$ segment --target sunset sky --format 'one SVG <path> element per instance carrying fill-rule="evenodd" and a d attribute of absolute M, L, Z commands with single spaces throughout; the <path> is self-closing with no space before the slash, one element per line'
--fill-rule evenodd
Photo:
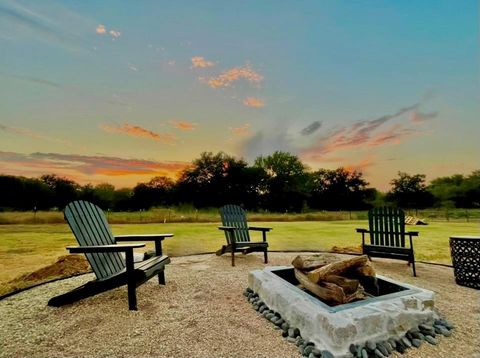
<path fill-rule="evenodd" d="M 480 103 L 478 3 L 474 0 L 450 1 L 258 1 L 0 1 L 0 173 L 32 177 L 51 172 L 68 177 L 82 184 L 108 182 L 120 187 L 131 186 L 159 175 L 174 176 L 203 151 L 223 151 L 252 163 L 254 158 L 280 150 L 296 154 L 312 169 L 346 167 L 361 170 L 372 186 L 386 191 L 398 171 L 427 174 L 427 179 L 459 173 L 467 174 L 480 167 Z"/>

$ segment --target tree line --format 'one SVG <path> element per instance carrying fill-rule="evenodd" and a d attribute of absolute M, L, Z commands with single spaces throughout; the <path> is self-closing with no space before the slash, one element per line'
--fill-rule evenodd
<path fill-rule="evenodd" d="M 466 208 L 480 208 L 480 169 L 466 176 L 460 174 L 434 179 L 427 185 L 425 175 L 399 172 L 397 177 L 391 180 L 391 189 L 385 194 L 370 186 L 360 171 L 350 171 L 341 167 L 333 170 L 323 169 L 312 171 L 296 156 L 286 152 L 277 151 L 270 155 L 257 157 L 253 165 L 222 152 L 217 153 L 205 152 L 192 162 L 191 166 L 184 170 L 176 181 L 164 176 L 156 177 L 147 182 L 139 183 L 134 187 L 117 189 L 109 183 L 81 185 L 69 179 L 52 174 L 45 174 L 38 178 L 30 178 L 0 174 L 0 210 L 40 210 L 61 209 L 72 200 L 81 199 L 93 202 L 105 209 L 121 211 L 147 210 L 152 207 L 190 204 L 197 208 L 216 207 L 231 203 L 240 205 L 249 210 L 266 210 L 274 212 L 298 212 L 310 210 L 363 210 L 374 206 L 385 205 L 421 209 L 431 207 Z"/>

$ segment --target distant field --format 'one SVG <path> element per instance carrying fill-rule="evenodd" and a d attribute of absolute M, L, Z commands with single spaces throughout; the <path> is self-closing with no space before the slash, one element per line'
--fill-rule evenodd
<path fill-rule="evenodd" d="M 219 216 L 218 209 L 203 209 L 199 210 L 186 206 L 187 207 L 155 208 L 148 211 L 124 212 L 106 212 L 110 223 L 125 224 L 164 223 L 196 223 L 219 222 Z M 248 212 L 249 221 L 272 221 L 276 222 L 293 221 L 326 221 L 349 220 L 364 220 L 368 217 L 366 211 L 314 211 L 301 213 Z M 406 213 L 429 221 L 480 222 L 480 209 L 427 209 L 425 210 L 407 210 Z M 0 224 L 49 224 L 64 223 L 63 213 L 59 211 L 40 211 L 38 212 L 0 212 Z"/>
<path fill-rule="evenodd" d="M 0 225 L 0 286 L 20 275 L 32 272 L 55 261 L 58 257 L 67 253 L 65 246 L 77 244 L 67 225 L 63 224 L 45 224 L 41 225 Z M 359 234 L 355 233 L 355 227 L 367 227 L 366 220 L 349 221 L 350 220 L 337 221 L 275 222 L 258 222 L 256 226 L 266 226 L 274 228 L 269 235 L 270 250 L 328 250 L 335 246 L 345 247 L 359 245 L 361 241 Z M 168 223 L 164 224 L 113 224 L 112 229 L 115 234 L 152 233 L 169 232 L 176 234 L 173 238 L 165 240 L 164 250 L 168 255 L 173 256 L 215 251 L 224 243 L 225 239 L 214 223 Z M 436 222 L 427 226 L 408 226 L 409 229 L 419 231 L 420 235 L 415 241 L 416 260 L 450 263 L 449 235 L 480 235 L 479 223 Z M 253 233 L 253 239 L 261 240 L 259 233 Z"/>

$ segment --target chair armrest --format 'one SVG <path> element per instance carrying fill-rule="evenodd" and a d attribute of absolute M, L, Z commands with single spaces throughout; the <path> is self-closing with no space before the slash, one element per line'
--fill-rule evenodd
<path fill-rule="evenodd" d="M 250 226 L 249 225 L 248 230 L 259 231 L 270 232 L 268 231 L 272 230 L 272 228 L 264 227 L 254 227 Z"/>
<path fill-rule="evenodd" d="M 218 228 L 219 230 L 228 231 L 233 231 L 238 228 L 235 227 L 227 226 L 219 226 Z"/>
<path fill-rule="evenodd" d="M 419 232 L 411 231 L 405 232 L 406 235 L 408 235 L 412 237 L 413 236 L 418 236 Z"/>
<path fill-rule="evenodd" d="M 71 253 L 96 253 L 117 252 L 122 252 L 133 251 L 134 248 L 144 247 L 146 245 L 143 243 L 139 243 L 135 244 L 111 245 L 87 246 L 70 246 L 66 248 Z"/>
<path fill-rule="evenodd" d="M 362 228 L 356 228 L 356 232 L 359 233 L 368 233 L 369 231 L 369 230 Z"/>
<path fill-rule="evenodd" d="M 120 235 L 114 236 L 115 240 L 120 242 L 131 241 L 152 241 L 163 240 L 167 238 L 175 236 L 171 233 L 166 233 L 164 234 L 146 234 L 124 235 Z"/>

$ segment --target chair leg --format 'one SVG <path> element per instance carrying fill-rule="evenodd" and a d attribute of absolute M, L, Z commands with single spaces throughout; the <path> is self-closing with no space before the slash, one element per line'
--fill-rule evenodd
<path fill-rule="evenodd" d="M 264 252 L 264 263 L 268 263 L 268 254 L 266 249 Z"/>
<path fill-rule="evenodd" d="M 136 287 L 135 282 L 131 282 L 131 281 L 127 283 L 128 293 L 128 298 L 129 310 L 137 310 L 137 304 L 136 291 Z"/>
<path fill-rule="evenodd" d="M 414 259 L 412 259 L 412 263 L 413 275 L 415 277 L 417 277 L 416 272 L 415 263 Z"/>
<path fill-rule="evenodd" d="M 235 266 L 235 252 L 236 251 L 232 250 L 231 255 L 231 261 L 232 267 Z"/>
<path fill-rule="evenodd" d="M 165 274 L 163 269 L 159 274 L 158 272 L 158 281 L 160 285 L 164 285 L 166 284 L 165 281 Z"/>

